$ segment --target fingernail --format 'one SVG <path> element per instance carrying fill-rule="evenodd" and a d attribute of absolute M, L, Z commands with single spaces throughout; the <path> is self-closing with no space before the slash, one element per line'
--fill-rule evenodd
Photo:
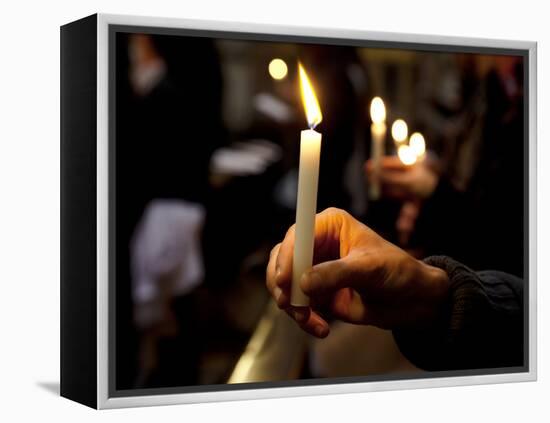
<path fill-rule="evenodd" d="M 314 328 L 315 335 L 321 338 L 322 338 L 326 337 L 328 333 L 328 328 L 322 325 L 319 325 Z"/>
<path fill-rule="evenodd" d="M 273 291 L 273 294 L 277 303 L 279 303 L 281 295 L 282 295 L 282 290 L 280 288 L 276 287 L 275 287 Z"/>
<path fill-rule="evenodd" d="M 300 323 L 305 321 L 307 317 L 307 310 L 303 309 L 296 309 L 292 311 L 293 317 L 297 322 L 301 322 Z"/>

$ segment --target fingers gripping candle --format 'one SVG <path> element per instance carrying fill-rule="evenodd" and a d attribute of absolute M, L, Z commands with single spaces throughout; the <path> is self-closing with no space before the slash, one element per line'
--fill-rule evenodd
<path fill-rule="evenodd" d="M 293 270 L 291 296 L 291 305 L 296 306 L 309 306 L 309 299 L 300 288 L 299 281 L 305 271 L 312 267 L 313 261 L 315 220 L 317 200 L 321 139 L 322 135 L 313 129 L 322 121 L 321 110 L 309 79 L 303 67 L 299 63 L 299 73 L 301 93 L 307 119 L 310 129 L 301 131 L 299 173 L 296 212 L 295 239 L 293 262 Z"/>

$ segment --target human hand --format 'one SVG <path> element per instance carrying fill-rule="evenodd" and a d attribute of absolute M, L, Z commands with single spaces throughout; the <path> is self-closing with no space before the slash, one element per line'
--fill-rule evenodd
<path fill-rule="evenodd" d="M 417 219 L 419 215 L 421 207 L 421 203 L 418 201 L 405 201 L 402 205 L 397 219 L 395 225 L 399 245 L 402 247 L 406 247 L 415 229 Z"/>
<path fill-rule="evenodd" d="M 372 160 L 368 160 L 365 165 L 365 170 L 369 180 L 377 177 L 380 182 L 382 189 L 383 195 L 393 198 L 411 200 L 420 200 L 428 198 L 436 188 L 439 178 L 437 174 L 427 160 L 420 161 L 412 165 L 404 165 L 397 156 L 385 156 L 381 158 L 380 167 L 378 171 L 378 175 L 375 175 L 375 170 Z"/>
<path fill-rule="evenodd" d="M 289 229 L 283 241 L 273 248 L 267 268 L 266 285 L 278 306 L 289 314 L 303 330 L 319 338 L 327 337 L 329 326 L 325 317 L 333 317 L 349 323 L 371 325 L 386 329 L 429 324 L 437 314 L 440 305 L 448 294 L 448 278 L 445 272 L 416 259 L 384 239 L 343 210 L 331 208 L 316 215 L 315 235 L 314 266 L 302 276 L 300 283 L 302 290 L 310 297 L 311 307 L 292 307 L 290 303 L 294 241 L 294 225 Z"/>

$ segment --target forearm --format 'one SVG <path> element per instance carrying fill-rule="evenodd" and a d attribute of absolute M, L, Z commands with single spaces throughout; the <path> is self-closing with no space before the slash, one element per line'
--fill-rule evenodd
<path fill-rule="evenodd" d="M 475 272 L 452 259 L 442 256 L 434 256 L 424 260 L 427 264 L 445 270 L 449 279 L 449 294 L 437 312 L 437 316 L 429 326 L 394 330 L 394 336 L 401 351 L 413 364 L 426 370 L 445 370 L 486 368 L 519 366 L 523 365 L 523 307 L 522 280 L 501 272 Z"/>

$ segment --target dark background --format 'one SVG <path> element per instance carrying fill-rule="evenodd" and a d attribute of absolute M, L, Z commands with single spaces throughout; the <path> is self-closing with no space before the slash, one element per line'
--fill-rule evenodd
<path fill-rule="evenodd" d="M 369 202 L 361 163 L 369 157 L 370 141 L 368 103 L 375 94 L 385 98 L 389 124 L 397 117 L 405 117 L 411 129 L 424 132 L 429 149 L 440 157 L 446 181 L 461 186 L 460 201 L 446 195 L 426 205 L 418 220 L 411 240 L 405 247 L 418 256 L 440 253 L 450 254 L 476 269 L 495 268 L 524 276 L 524 169 L 523 70 L 521 58 L 463 53 L 447 53 L 391 49 L 213 39 L 198 37 L 141 35 L 166 66 L 165 74 L 151 92 L 139 96 L 132 87 L 130 50 L 133 34 L 116 34 L 116 285 L 116 390 L 224 383 L 246 344 L 268 300 L 262 281 L 269 248 L 280 240 L 295 217 L 291 197 L 282 195 L 297 166 L 299 131 L 306 126 L 295 82 L 296 62 L 299 57 L 314 80 L 325 119 L 318 129 L 323 135 L 319 198 L 319 211 L 328 206 L 343 207 L 394 242 L 398 243 L 395 221 L 402 203 L 389 200 Z M 145 378 L 140 378 L 140 343 L 145 333 L 134 323 L 129 242 L 148 202 L 158 198 L 182 199 L 205 206 L 206 216 L 201 241 L 205 270 L 204 281 L 191 295 L 173 298 L 171 305 L 180 324 L 177 338 L 156 337 L 162 364 Z M 266 140 L 280 149 L 281 157 L 266 164 L 262 171 L 248 176 L 220 174 L 212 170 L 211 161 L 215 151 L 259 139 Z M 283 123 L 257 109 L 256 102 L 259 93 L 266 93 L 286 104 L 290 117 Z M 519 85 L 519 94 L 510 100 L 504 93 L 498 62 L 503 57 L 512 63 L 508 76 Z M 282 57 L 290 67 L 287 79 L 275 82 L 269 75 L 266 68 L 273 57 Z M 481 122 L 480 139 L 473 150 L 463 150 L 474 122 Z M 471 117 L 472 104 L 478 105 L 484 111 Z M 458 157 L 466 155 L 466 165 L 457 170 Z M 305 365 L 301 377 L 314 377 Z M 391 154 L 392 143 L 388 136 L 387 151 Z M 466 173 L 470 175 L 466 182 L 459 177 Z"/>

